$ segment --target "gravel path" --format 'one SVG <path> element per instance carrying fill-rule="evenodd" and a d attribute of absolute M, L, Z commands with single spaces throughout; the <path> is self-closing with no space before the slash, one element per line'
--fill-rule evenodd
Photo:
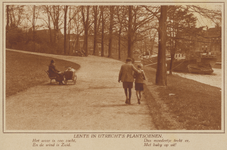
<path fill-rule="evenodd" d="M 66 60 L 80 64 L 81 68 L 77 72 L 78 79 L 76 85 L 71 84 L 65 85 L 51 85 L 48 83 L 34 87 L 7 98 L 5 102 L 5 129 L 10 130 L 89 130 L 154 130 L 155 128 L 150 115 L 149 108 L 144 100 L 141 105 L 138 106 L 134 89 L 132 94 L 132 105 L 128 105 L 124 104 L 125 98 L 122 86 L 122 84 L 117 82 L 118 78 L 118 73 L 122 62 L 112 59 L 91 56 L 85 57 L 66 56 L 47 54 L 32 53 L 34 54 L 52 57 L 60 59 Z"/>

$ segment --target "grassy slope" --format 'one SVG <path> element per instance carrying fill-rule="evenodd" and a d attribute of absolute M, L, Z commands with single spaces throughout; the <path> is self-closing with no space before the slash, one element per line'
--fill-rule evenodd
<path fill-rule="evenodd" d="M 6 96 L 9 96 L 15 94 L 20 91 L 22 91 L 26 89 L 43 83 L 48 81 L 48 79 L 47 74 L 43 71 L 48 70 L 48 66 L 52 58 L 29 54 L 27 54 L 16 52 L 6 51 Z M 61 71 L 65 70 L 65 66 L 70 66 L 76 69 L 77 70 L 80 66 L 77 64 L 71 62 L 60 60 L 55 59 L 57 69 Z"/>
<path fill-rule="evenodd" d="M 221 93 L 220 88 L 218 88 L 203 84 L 198 82 L 173 75 L 168 75 L 167 79 L 168 85 L 167 87 L 158 87 L 157 90 L 162 101 L 166 104 L 169 109 L 169 113 L 173 115 L 175 120 L 181 124 L 183 124 L 184 128 L 190 130 L 221 130 Z M 159 108 L 158 103 L 154 102 L 154 99 L 151 99 L 151 107 L 154 118 L 154 121 L 158 127 L 158 128 L 163 129 L 169 129 L 167 120 L 162 120 L 161 116 L 162 112 L 160 112 Z M 148 67 L 145 70 L 150 82 L 154 83 L 155 79 L 155 70 Z M 169 96 L 170 93 L 174 93 L 176 95 Z M 146 91 L 145 94 L 146 96 Z"/>

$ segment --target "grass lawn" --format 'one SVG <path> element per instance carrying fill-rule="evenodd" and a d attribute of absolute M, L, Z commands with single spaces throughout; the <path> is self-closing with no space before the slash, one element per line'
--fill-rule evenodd
<path fill-rule="evenodd" d="M 198 82 L 191 80 L 175 75 L 167 75 L 167 86 L 156 86 L 155 83 L 156 73 L 155 69 L 158 65 L 153 62 L 157 62 L 157 58 L 152 58 L 151 61 L 145 59 L 141 62 L 145 65 L 154 63 L 155 64 L 144 67 L 145 73 L 149 80 L 148 86 L 145 86 L 144 92 L 144 96 L 150 108 L 150 112 L 154 123 L 157 129 L 162 130 L 178 130 L 182 129 L 193 130 L 221 130 L 221 89 L 216 87 L 211 86 Z M 121 61 L 125 62 L 126 57 L 122 57 Z M 217 65 L 213 68 L 220 68 L 222 67 Z M 149 85 L 150 82 L 153 85 Z M 115 59 L 118 57 L 114 57 Z"/>
<path fill-rule="evenodd" d="M 45 70 L 48 70 L 48 66 L 50 62 L 51 58 L 52 60 L 54 58 L 49 57 L 37 56 L 39 55 L 26 54 L 18 52 L 6 51 L 6 97 L 12 95 L 29 88 L 49 81 L 49 79 L 46 73 L 45 74 Z M 70 66 L 77 70 L 80 66 L 77 64 L 71 62 L 55 59 L 56 64 L 56 68 L 61 71 L 65 71 L 65 67 Z"/>
<path fill-rule="evenodd" d="M 216 87 L 211 86 L 187 79 L 174 75 L 167 75 L 167 87 L 152 85 L 156 87 L 156 92 L 159 93 L 160 101 L 165 104 L 168 108 L 168 113 L 170 113 L 174 120 L 183 126 L 184 129 L 191 130 L 221 130 L 221 89 Z M 154 119 L 154 122 L 159 129 L 171 129 L 170 124 L 172 124 L 162 117 L 162 111 L 160 108 L 160 103 L 153 99 L 155 98 L 150 98 L 150 107 L 152 111 L 152 115 Z M 151 81 L 154 85 L 155 79 L 155 70 L 150 67 L 144 67 L 145 71 L 148 78 L 150 83 Z M 149 96 L 149 86 L 146 86 L 145 93 L 145 97 L 152 96 L 152 90 Z M 170 94 L 173 93 L 173 95 Z"/>

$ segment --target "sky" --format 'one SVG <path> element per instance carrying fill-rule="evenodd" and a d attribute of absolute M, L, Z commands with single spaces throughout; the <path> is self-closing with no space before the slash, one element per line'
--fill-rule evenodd
<path fill-rule="evenodd" d="M 203 17 L 200 15 L 196 13 L 195 14 L 195 15 L 198 19 L 197 23 L 197 27 L 206 26 L 208 26 L 210 28 L 215 27 L 215 23 L 208 19 Z M 206 4 L 201 5 L 205 8 L 209 9 L 218 10 L 222 10 L 223 6 L 222 8 L 222 5 L 218 4 L 210 4 L 208 5 Z"/>

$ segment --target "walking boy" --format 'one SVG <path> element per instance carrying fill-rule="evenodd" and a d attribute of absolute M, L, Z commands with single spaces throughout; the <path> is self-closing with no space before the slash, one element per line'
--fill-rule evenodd
<path fill-rule="evenodd" d="M 140 73 L 136 72 L 135 73 L 134 75 L 135 79 L 135 85 L 136 95 L 138 100 L 138 104 L 140 104 L 141 98 L 142 98 L 141 93 L 143 90 L 143 88 L 144 80 L 148 80 L 147 79 L 143 70 L 142 69 L 143 65 L 141 64 L 137 66 L 139 71 L 140 71 Z"/>
<path fill-rule="evenodd" d="M 133 74 L 134 71 L 140 73 L 142 73 L 136 69 L 133 65 L 132 63 L 132 59 L 131 58 L 127 58 L 126 61 L 126 63 L 122 65 L 120 70 L 119 75 L 118 82 L 123 82 L 123 86 L 126 98 L 126 99 L 125 103 L 127 104 L 131 104 L 131 90 L 133 87 L 133 83 L 134 79 Z"/>

